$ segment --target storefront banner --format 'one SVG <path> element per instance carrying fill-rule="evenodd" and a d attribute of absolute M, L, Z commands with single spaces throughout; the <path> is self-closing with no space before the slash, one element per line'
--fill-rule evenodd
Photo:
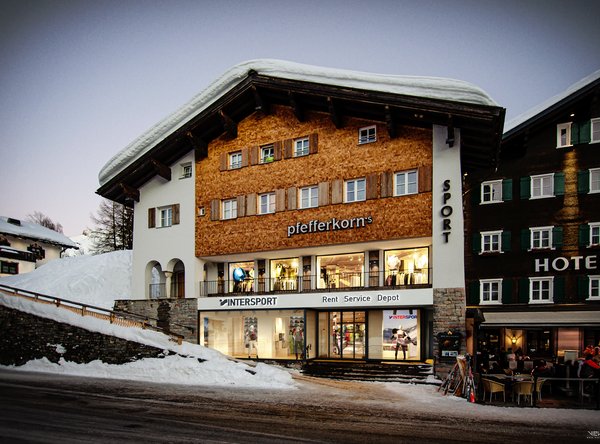
<path fill-rule="evenodd" d="M 262 309 L 305 308 L 363 308 L 393 306 L 393 307 L 404 306 L 408 307 L 433 305 L 433 291 L 430 287 L 422 289 L 371 291 L 312 293 L 295 293 L 271 295 L 261 295 L 229 296 L 225 295 L 212 297 L 198 298 L 198 310 L 229 310 Z"/>

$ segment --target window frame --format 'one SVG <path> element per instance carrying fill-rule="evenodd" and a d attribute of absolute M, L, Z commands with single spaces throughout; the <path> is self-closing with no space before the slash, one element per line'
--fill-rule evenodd
<path fill-rule="evenodd" d="M 168 206 L 158 207 L 157 210 L 158 221 L 157 228 L 167 228 L 173 226 L 173 209 L 172 204 Z"/>
<path fill-rule="evenodd" d="M 587 247 L 591 247 L 600 246 L 600 222 L 591 222 L 587 225 L 589 225 L 589 234 L 588 243 Z M 594 238 L 596 238 L 596 240 L 594 243 Z"/>
<path fill-rule="evenodd" d="M 184 179 L 191 178 L 193 174 L 193 171 L 192 162 L 187 162 L 180 164 L 181 168 L 181 174 L 180 179 Z"/>
<path fill-rule="evenodd" d="M 481 249 L 480 254 L 501 253 L 503 252 L 502 247 L 502 236 L 503 230 L 495 230 L 493 231 L 486 231 L 480 233 L 481 237 Z M 492 248 L 494 244 L 492 237 L 494 237 L 497 236 L 497 240 L 498 248 L 496 249 Z M 486 237 L 490 238 L 490 242 L 486 242 Z M 486 245 L 490 245 L 490 249 L 485 249 Z"/>
<path fill-rule="evenodd" d="M 571 139 L 572 122 L 557 124 L 556 137 L 556 149 L 563 148 L 572 146 Z M 566 140 L 564 144 L 562 143 L 563 129 L 565 132 L 565 138 Z"/>
<path fill-rule="evenodd" d="M 237 201 L 236 197 L 231 199 L 226 199 L 222 201 L 221 206 L 221 219 L 226 220 L 237 219 Z"/>
<path fill-rule="evenodd" d="M 275 213 L 276 196 L 275 192 L 270 192 L 266 193 L 262 193 L 257 196 L 258 202 L 258 214 L 261 215 L 271 214 Z M 263 199 L 267 200 L 263 206 Z"/>
<path fill-rule="evenodd" d="M 588 298 L 585 300 L 600 300 L 600 275 L 588 275 Z"/>
<path fill-rule="evenodd" d="M 303 137 L 302 138 L 294 139 L 293 144 L 293 157 L 302 157 L 306 156 L 310 154 L 310 137 Z M 298 145 L 301 144 L 301 146 Z"/>
<path fill-rule="evenodd" d="M 548 173 L 544 174 L 534 175 L 530 176 L 530 200 L 555 197 L 554 182 L 554 173 Z M 545 180 L 549 180 L 550 184 L 550 194 L 544 194 L 544 184 Z M 535 185 L 539 180 L 539 194 L 537 195 L 534 194 Z"/>
<path fill-rule="evenodd" d="M 17 262 L 5 261 L 0 261 L 0 274 L 12 275 L 16 275 L 19 274 L 19 263 Z"/>
<path fill-rule="evenodd" d="M 497 305 L 502 304 L 502 278 L 498 278 L 494 279 L 480 279 L 480 305 Z M 485 293 L 489 294 L 489 300 L 484 300 Z M 496 289 L 494 293 L 491 288 L 495 283 Z M 492 294 L 495 293 L 495 299 L 492 299 Z M 486 286 L 490 287 L 486 291 Z"/>
<path fill-rule="evenodd" d="M 499 203 L 503 202 L 503 179 L 499 179 L 495 180 L 486 181 L 481 183 L 481 187 L 480 189 L 481 195 L 480 204 L 490 204 Z M 488 186 L 493 186 L 498 188 L 499 199 L 493 195 L 496 191 L 495 189 L 491 189 L 490 193 L 490 198 L 486 200 L 485 198 L 486 192 L 484 188 Z"/>
<path fill-rule="evenodd" d="M 260 147 L 260 156 L 259 163 L 261 164 L 270 163 L 274 161 L 274 155 L 275 153 L 274 144 L 267 144 Z M 267 153 L 270 152 L 270 155 L 266 156 L 265 157 L 265 153 Z"/>
<path fill-rule="evenodd" d="M 359 128 L 358 133 L 358 145 L 362 145 L 370 143 L 373 143 L 377 141 L 377 125 L 371 125 L 365 127 Z M 372 134 L 370 133 L 372 129 Z M 365 133 L 363 136 L 363 132 Z"/>
<path fill-rule="evenodd" d="M 530 235 L 530 243 L 529 247 L 530 251 L 535 250 L 543 250 L 554 249 L 553 244 L 553 232 L 554 226 L 546 226 L 542 227 L 529 227 Z M 547 241 L 548 245 L 546 246 L 540 245 L 544 238 L 537 239 L 540 244 L 536 246 L 534 236 L 538 232 L 540 235 L 547 234 Z"/>
<path fill-rule="evenodd" d="M 349 179 L 344 181 L 344 203 L 352 203 L 366 201 L 366 177 L 361 177 L 363 178 Z M 352 192 L 354 197 L 351 199 L 348 197 L 350 192 Z M 349 189 L 351 184 L 353 190 L 351 191 Z"/>
<path fill-rule="evenodd" d="M 529 277 L 529 304 L 540 304 L 553 303 L 554 291 L 554 277 Z M 548 289 L 541 288 L 535 289 L 536 284 L 541 286 L 543 284 L 548 284 Z M 542 294 L 539 295 L 539 299 L 534 299 L 535 292 L 543 292 Z M 545 295 L 543 293 L 548 293 L 547 294 L 547 298 L 541 298 Z"/>
<path fill-rule="evenodd" d="M 588 194 L 591 194 L 600 193 L 600 168 L 590 168 L 589 171 L 589 189 Z M 595 188 L 594 186 L 595 183 Z"/>
<path fill-rule="evenodd" d="M 600 143 L 600 118 L 592 118 L 590 121 L 590 144 L 593 143 Z M 594 135 L 594 130 L 596 126 L 596 132 L 598 137 L 595 140 Z"/>
<path fill-rule="evenodd" d="M 298 209 L 305 209 L 314 208 L 318 207 L 319 190 L 317 185 L 309 186 L 300 188 L 298 195 Z M 304 198 L 304 196 L 306 190 L 307 196 L 308 197 Z M 303 205 L 305 200 L 307 201 L 307 205 Z"/>
<path fill-rule="evenodd" d="M 419 184 L 418 169 L 413 169 L 411 170 L 407 170 L 394 173 L 393 182 L 393 192 L 394 197 L 411 195 L 418 194 L 418 182 Z M 404 177 L 404 192 L 399 192 L 399 177 Z M 410 182 L 409 179 L 411 175 L 414 175 L 414 182 Z M 414 186 L 414 191 L 409 190 L 409 186 Z"/>
<path fill-rule="evenodd" d="M 243 159 L 242 154 L 242 150 L 230 153 L 229 152 L 228 163 L 228 169 L 233 170 L 242 168 L 242 163 Z"/>

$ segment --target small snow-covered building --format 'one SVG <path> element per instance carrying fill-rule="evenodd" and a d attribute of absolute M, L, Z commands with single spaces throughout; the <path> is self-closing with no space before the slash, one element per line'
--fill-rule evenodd
<path fill-rule="evenodd" d="M 465 82 L 447 79 L 383 75 L 324 68 L 274 60 L 255 60 L 234 66 L 187 104 L 144 134 L 110 160 L 99 173 L 100 196 L 134 207 L 133 290 L 131 309 L 147 313 L 148 306 L 166 312 L 165 300 L 197 300 L 195 319 L 178 317 L 173 303 L 167 317 L 171 323 L 194 323 L 197 341 L 232 356 L 286 359 L 299 355 L 324 359 L 424 361 L 432 357 L 442 361 L 464 350 L 464 341 L 444 340 L 445 350 L 437 346 L 439 337 L 451 331 L 465 338 L 465 302 L 462 194 L 463 173 L 496 164 L 505 112 L 482 90 Z M 406 335 L 406 348 L 398 353 L 392 334 L 399 330 Z"/>
<path fill-rule="evenodd" d="M 70 248 L 77 249 L 79 245 L 64 235 L 35 223 L 8 217 L 0 216 L 0 276 L 19 274 L 29 272 L 49 261 L 60 257 L 65 250 Z"/>

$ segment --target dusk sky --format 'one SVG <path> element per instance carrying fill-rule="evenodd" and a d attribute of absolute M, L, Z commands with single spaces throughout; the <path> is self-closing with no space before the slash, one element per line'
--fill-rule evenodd
<path fill-rule="evenodd" d="M 600 0 L 539 1 L 430 0 L 400 1 L 306 0 L 300 1 L 220 0 L 176 1 L 2 0 L 0 4 L 0 215 L 22 219 L 38 210 L 63 225 L 65 234 L 73 237 L 93 225 L 89 215 L 96 214 L 101 198 L 94 193 L 98 187 L 98 173 L 108 160 L 137 137 L 192 98 L 233 65 L 255 58 L 273 58 L 328 67 L 387 74 L 445 77 L 468 81 L 484 89 L 500 106 L 507 108 L 507 121 L 546 100 L 600 68 Z"/>

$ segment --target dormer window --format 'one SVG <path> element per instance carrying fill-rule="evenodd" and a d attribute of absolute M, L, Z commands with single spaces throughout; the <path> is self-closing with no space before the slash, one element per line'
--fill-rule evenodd
<path fill-rule="evenodd" d="M 365 144 L 374 142 L 377 140 L 376 127 L 374 124 L 373 126 L 365 127 L 359 129 L 359 144 Z"/>

